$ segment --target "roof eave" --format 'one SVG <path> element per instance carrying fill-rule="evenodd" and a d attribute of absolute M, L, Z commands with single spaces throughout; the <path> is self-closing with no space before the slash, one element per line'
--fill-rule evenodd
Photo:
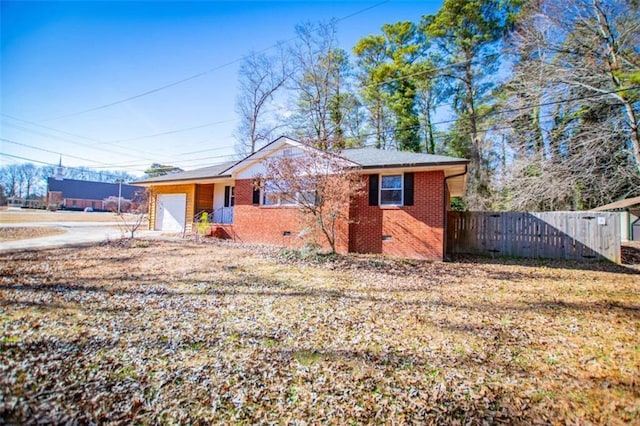
<path fill-rule="evenodd" d="M 153 181 L 139 181 L 135 182 L 134 181 L 135 185 L 142 186 L 167 185 L 179 183 L 179 184 L 196 183 L 211 183 L 215 181 L 231 178 L 231 175 L 218 175 L 220 176 L 198 177 L 194 177 L 178 179 L 157 180 Z"/>
<path fill-rule="evenodd" d="M 469 160 L 463 160 L 459 161 L 441 162 L 417 163 L 388 164 L 372 165 L 360 166 L 364 170 L 387 169 L 395 169 L 418 168 L 427 168 L 455 166 L 464 165 L 469 164 Z"/>

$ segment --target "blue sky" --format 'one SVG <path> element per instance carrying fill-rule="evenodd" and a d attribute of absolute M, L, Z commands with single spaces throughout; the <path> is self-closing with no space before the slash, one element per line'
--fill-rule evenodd
<path fill-rule="evenodd" d="M 234 130 L 239 123 L 235 108 L 238 66 L 241 58 L 252 50 L 259 51 L 293 38 L 295 24 L 339 18 L 338 35 L 342 47 L 349 52 L 360 37 L 377 33 L 383 24 L 404 20 L 418 21 L 422 15 L 436 12 L 442 1 L 270 1 L 209 1 L 187 2 L 151 1 L 95 1 L 39 2 L 1 0 L 0 5 L 0 139 L 0 165 L 26 161 L 14 157 L 56 164 L 61 154 L 64 165 L 123 170 L 139 175 L 154 161 L 191 169 L 226 160 L 234 153 Z M 115 105 L 102 107 L 197 75 L 188 81 Z"/>

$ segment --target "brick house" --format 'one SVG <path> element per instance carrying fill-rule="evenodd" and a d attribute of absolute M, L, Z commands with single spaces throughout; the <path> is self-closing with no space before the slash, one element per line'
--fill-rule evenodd
<path fill-rule="evenodd" d="M 465 189 L 468 160 L 444 156 L 417 153 L 381 150 L 373 148 L 344 149 L 338 156 L 359 169 L 366 184 L 364 193 L 356 197 L 348 208 L 349 222 L 340 228 L 340 236 L 337 248 L 339 252 L 373 253 L 406 258 L 442 260 L 445 253 L 446 213 L 450 206 L 450 197 L 462 195 Z M 210 219 L 217 234 L 230 236 L 241 241 L 288 246 L 299 246 L 303 243 L 297 236 L 301 229 L 299 209 L 291 205 L 279 205 L 270 199 L 266 189 L 255 189 L 255 178 L 263 172 L 265 159 L 282 154 L 286 151 L 301 151 L 314 149 L 283 136 L 242 160 L 135 182 L 150 189 L 150 229 L 190 232 L 196 215 L 203 211 L 210 212 Z"/>
<path fill-rule="evenodd" d="M 120 194 L 123 199 L 128 200 L 134 200 L 139 192 L 143 192 L 144 188 L 137 186 L 125 184 L 98 182 L 50 177 L 47 180 L 47 203 L 64 209 L 73 210 L 82 210 L 86 208 L 91 208 L 97 211 L 106 209 L 104 200 L 110 197 L 116 197 Z"/>

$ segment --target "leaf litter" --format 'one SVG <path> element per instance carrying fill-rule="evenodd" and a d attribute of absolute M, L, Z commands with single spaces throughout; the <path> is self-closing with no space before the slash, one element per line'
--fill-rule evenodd
<path fill-rule="evenodd" d="M 613 265 L 461 258 L 452 263 L 393 260 L 375 256 L 298 257 L 290 251 L 234 244 L 151 241 L 140 244 L 109 243 L 96 246 L 0 255 L 0 423 L 109 423 L 368 424 L 450 423 L 455 424 L 538 423 L 580 423 L 619 424 L 640 422 L 640 281 L 635 271 Z"/>

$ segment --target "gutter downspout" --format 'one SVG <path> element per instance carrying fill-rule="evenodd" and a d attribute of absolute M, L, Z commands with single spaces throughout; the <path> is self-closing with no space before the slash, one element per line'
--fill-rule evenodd
<path fill-rule="evenodd" d="M 464 172 L 446 177 L 443 182 L 443 200 L 444 198 L 443 206 L 443 221 L 444 225 L 443 246 L 443 261 L 448 261 L 447 254 L 447 240 L 448 230 L 447 211 L 448 211 L 446 202 L 447 196 L 447 180 L 454 178 L 464 176 L 468 173 L 468 166 L 469 165 L 465 164 Z"/>

